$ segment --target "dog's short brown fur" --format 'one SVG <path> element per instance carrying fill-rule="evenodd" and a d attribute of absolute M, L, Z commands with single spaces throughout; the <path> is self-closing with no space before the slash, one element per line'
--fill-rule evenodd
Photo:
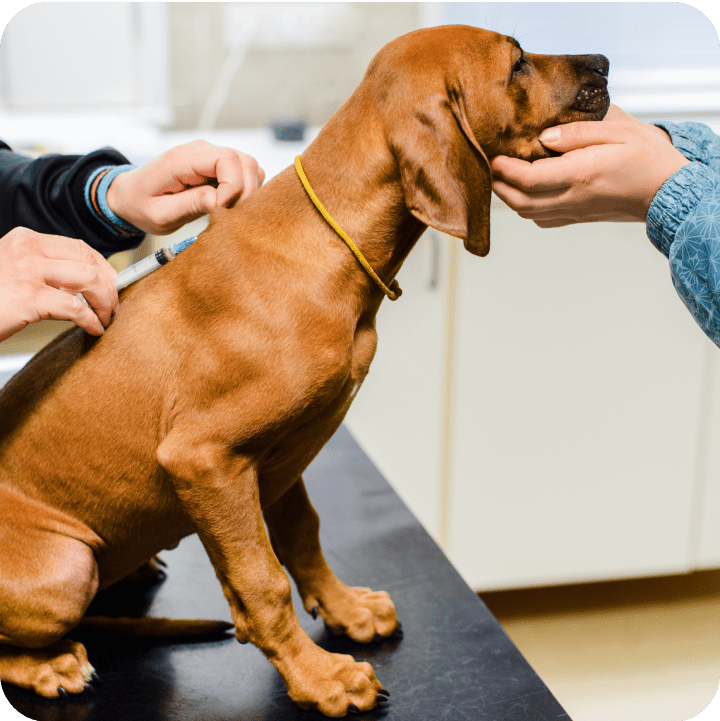
<path fill-rule="evenodd" d="M 53 342 L 8 384 L 0 400 L 0 644 L 0 677 L 49 697 L 82 691 L 92 671 L 81 645 L 63 638 L 79 623 L 96 592 L 128 576 L 163 549 L 196 531 L 203 541 L 229 603 L 238 640 L 255 644 L 279 670 L 295 703 L 334 717 L 374 707 L 380 686 L 370 665 L 319 649 L 301 629 L 292 606 L 287 569 L 297 585 L 307 612 L 317 609 L 326 624 L 360 642 L 394 634 L 398 621 L 387 593 L 347 587 L 334 576 L 322 555 L 318 537 L 319 521 L 304 488 L 301 473 L 339 425 L 366 374 L 376 347 L 374 319 L 383 296 L 311 203 L 291 167 L 237 207 L 213 213 L 209 229 L 176 260 L 124 291 L 119 312 L 100 341 L 74 329 Z M 577 120 L 602 118 L 609 104 L 606 88 L 607 61 L 601 56 L 528 56 L 508 37 L 462 25 L 417 31 L 388 44 L 376 56 L 355 93 L 330 120 L 301 158 L 308 178 L 328 210 L 355 241 L 383 279 L 392 279 L 427 224 L 463 239 L 469 251 L 484 256 L 489 250 L 490 155 L 506 154 L 534 160 L 547 154 L 537 137 L 546 126 Z"/>

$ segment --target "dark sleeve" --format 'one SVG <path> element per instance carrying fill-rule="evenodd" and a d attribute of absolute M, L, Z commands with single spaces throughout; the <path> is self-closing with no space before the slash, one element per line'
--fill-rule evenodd
<path fill-rule="evenodd" d="M 104 148 L 83 156 L 53 154 L 34 159 L 14 152 L 0 140 L 0 238 L 15 227 L 22 226 L 41 233 L 60 235 L 81 239 L 106 256 L 139 245 L 145 237 L 143 233 L 118 233 L 95 216 L 86 201 L 85 187 L 90 176 L 101 167 L 123 165 L 129 163 L 124 156 L 112 148 Z"/>

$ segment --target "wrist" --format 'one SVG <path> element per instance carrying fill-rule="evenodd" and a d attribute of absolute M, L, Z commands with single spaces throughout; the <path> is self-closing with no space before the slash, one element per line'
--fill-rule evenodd
<path fill-rule="evenodd" d="M 654 197 L 649 207 L 646 224 L 648 237 L 655 247 L 667 257 L 668 256 L 678 228 L 688 215 L 693 211 L 708 188 L 714 186 L 715 181 L 714 174 L 699 162 L 692 162 L 684 165 L 666 180 Z"/>
<path fill-rule="evenodd" d="M 86 188 L 86 202 L 90 209 L 98 220 L 115 233 L 121 235 L 134 235 L 144 233 L 124 217 L 125 213 L 120 207 L 121 187 L 130 172 L 134 170 L 136 166 L 128 165 L 120 165 L 98 168 L 89 179 Z"/>
<path fill-rule="evenodd" d="M 142 232 L 137 228 L 125 217 L 125 213 L 121 209 L 119 203 L 122 194 L 117 192 L 128 177 L 130 172 L 136 168 L 132 165 L 123 165 L 110 169 L 100 180 L 97 190 L 97 202 L 104 216 L 115 226 L 126 232 Z"/>
<path fill-rule="evenodd" d="M 122 207 L 121 198 L 125 195 L 124 186 L 129 174 L 132 171 L 129 169 L 116 174 L 107 187 L 105 195 L 105 200 L 110 211 L 118 217 L 124 218 Z"/>

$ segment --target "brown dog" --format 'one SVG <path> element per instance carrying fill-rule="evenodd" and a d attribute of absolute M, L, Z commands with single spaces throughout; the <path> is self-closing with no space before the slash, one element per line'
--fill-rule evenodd
<path fill-rule="evenodd" d="M 119 313 L 100 341 L 74 329 L 52 343 L 9 383 L 0 399 L 0 644 L 0 677 L 49 697 L 82 691 L 92 672 L 82 646 L 62 638 L 79 623 L 96 591 L 127 577 L 161 550 L 196 532 L 201 536 L 230 606 L 238 640 L 255 644 L 277 668 L 296 704 L 339 718 L 353 708 L 368 710 L 384 695 L 370 665 L 319 649 L 303 631 L 295 615 L 284 565 L 297 584 L 305 609 L 360 643 L 394 634 L 398 624 L 388 594 L 344 586 L 333 574 L 320 551 L 318 518 L 306 495 L 301 473 L 341 422 L 368 369 L 376 347 L 374 322 L 383 294 L 312 204 L 293 167 L 287 169 L 237 208 L 214 212 L 209 229 L 182 256 L 123 292 Z M 389 44 L 376 55 L 358 89 L 328 123 L 302 157 L 305 173 L 320 199 L 386 282 L 393 277 L 427 225 L 464 239 L 466 248 L 479 256 L 488 253 L 491 179 L 487 156 L 506 154 L 532 159 L 547 155 L 537 136 L 547 126 L 582 119 L 601 119 L 608 107 L 606 58 L 599 56 L 542 56 L 525 54 L 514 39 L 463 25 L 414 32 Z"/>

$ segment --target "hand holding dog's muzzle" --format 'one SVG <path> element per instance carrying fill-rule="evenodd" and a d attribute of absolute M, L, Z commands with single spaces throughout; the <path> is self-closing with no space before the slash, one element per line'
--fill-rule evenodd
<path fill-rule="evenodd" d="M 494 193 L 522 217 L 533 220 L 539 227 L 548 228 L 584 222 L 615 221 L 645 221 L 649 207 L 656 193 L 667 179 L 689 161 L 673 146 L 665 130 L 633 118 L 616 106 L 612 106 L 603 121 L 577 122 L 546 129 L 539 137 L 544 146 L 563 155 L 529 162 L 499 155 L 491 160 Z"/>

